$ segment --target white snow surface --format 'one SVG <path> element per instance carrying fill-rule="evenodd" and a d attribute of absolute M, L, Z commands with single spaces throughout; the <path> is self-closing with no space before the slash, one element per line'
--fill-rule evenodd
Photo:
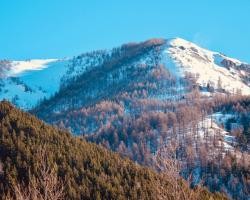
<path fill-rule="evenodd" d="M 6 99 L 10 101 L 20 107 L 26 110 L 30 109 L 36 105 L 40 101 L 45 98 L 48 98 L 54 94 L 59 90 L 61 78 L 67 71 L 67 60 L 48 59 L 46 60 L 41 60 L 19 61 L 12 61 L 12 65 L 10 69 L 6 74 L 6 76 L 0 80 L 1 85 L 0 88 L 0 99 Z"/>
<path fill-rule="evenodd" d="M 49 63 L 57 61 L 57 59 L 43 59 L 45 60 L 37 59 L 33 59 L 35 60 L 21 61 L 13 61 L 12 64 L 11 70 L 5 75 L 10 76 L 17 76 L 24 72 L 34 70 L 41 70 L 45 68 L 49 65 Z"/>
<path fill-rule="evenodd" d="M 231 94 L 235 93 L 240 90 L 243 95 L 250 95 L 250 87 L 243 82 L 240 76 L 245 72 L 238 71 L 232 68 L 228 69 L 220 65 L 220 62 L 225 59 L 231 61 L 236 65 L 245 64 L 239 60 L 227 57 L 217 52 L 210 51 L 200 47 L 192 43 L 187 41 L 180 38 L 176 38 L 168 41 L 167 50 L 168 55 L 173 59 L 177 66 L 181 67 L 183 76 L 187 71 L 199 76 L 198 77 L 197 83 L 202 86 L 206 86 L 208 83 L 214 87 L 215 89 L 218 88 L 218 84 L 219 78 L 221 81 L 221 87 Z"/>

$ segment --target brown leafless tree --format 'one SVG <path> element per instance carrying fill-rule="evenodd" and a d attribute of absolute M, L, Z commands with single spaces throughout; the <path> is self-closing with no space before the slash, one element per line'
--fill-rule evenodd
<path fill-rule="evenodd" d="M 49 166 L 49 164 L 46 155 L 47 155 L 46 151 L 46 147 L 43 147 L 38 150 L 37 155 L 39 159 L 40 163 L 39 164 L 39 168 L 38 177 L 32 176 L 30 176 L 28 186 L 26 186 L 23 184 L 18 183 L 13 186 L 14 194 L 16 200 L 61 200 L 65 199 L 64 189 L 64 185 L 57 175 L 55 166 L 53 167 Z"/>
<path fill-rule="evenodd" d="M 168 145 L 164 147 L 159 150 L 156 156 L 156 167 L 160 170 L 162 175 L 164 179 L 169 180 L 168 185 L 168 193 L 166 194 L 161 194 L 159 198 L 159 199 L 170 200 L 196 200 L 200 199 L 201 194 L 201 190 L 199 186 L 195 191 L 191 189 L 189 189 L 191 177 L 188 181 L 185 181 L 180 177 L 181 163 L 177 158 L 176 153 L 177 147 L 178 149 L 178 144 L 177 142 L 172 140 Z"/>

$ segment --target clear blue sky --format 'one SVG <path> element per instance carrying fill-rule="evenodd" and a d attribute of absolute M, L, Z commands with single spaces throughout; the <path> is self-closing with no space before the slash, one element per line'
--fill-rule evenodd
<path fill-rule="evenodd" d="M 180 37 L 195 42 L 204 47 L 214 50 L 220 51 L 230 56 L 235 57 L 250 63 L 250 0 L 0 0 L 0 59 L 18 59 L 41 58 L 57 58 L 76 55 L 91 50 L 111 48 L 127 42 L 140 41 L 155 37 L 169 38 L 176 37 Z"/>

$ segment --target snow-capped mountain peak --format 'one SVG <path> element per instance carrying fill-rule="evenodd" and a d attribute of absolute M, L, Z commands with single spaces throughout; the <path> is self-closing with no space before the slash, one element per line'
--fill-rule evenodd
<path fill-rule="evenodd" d="M 211 51 L 200 47 L 193 43 L 180 38 L 175 38 L 170 40 L 158 39 L 154 39 L 141 43 L 131 43 L 111 50 L 95 51 L 66 59 L 49 59 L 41 60 L 41 59 L 22 61 L 0 61 L 0 99 L 8 99 L 20 107 L 26 109 L 30 109 L 45 98 L 49 98 L 58 92 L 63 87 L 80 77 L 81 75 L 94 69 L 98 70 L 102 69 L 100 66 L 108 65 L 105 69 L 114 64 L 118 65 L 114 68 L 119 71 L 119 76 L 108 74 L 108 81 L 114 81 L 116 77 L 120 81 L 126 77 L 124 70 L 133 67 L 152 66 L 156 64 L 163 65 L 175 76 L 185 76 L 185 74 L 190 73 L 196 76 L 198 85 L 200 86 L 201 92 L 205 94 L 220 93 L 234 94 L 239 93 L 246 95 L 250 95 L 250 82 L 249 78 L 250 72 L 250 65 L 235 59 L 226 56 L 218 52 Z M 128 56 L 131 62 L 127 67 Z M 108 73 L 107 69 L 104 73 Z"/>
<path fill-rule="evenodd" d="M 250 89 L 248 80 L 248 76 L 250 71 L 250 66 L 247 64 L 236 59 L 231 58 L 224 55 L 220 53 L 212 51 L 202 48 L 197 45 L 180 38 L 176 38 L 168 41 L 168 54 L 182 70 L 184 72 L 189 72 L 198 75 L 198 79 L 197 81 L 201 87 L 207 87 L 207 85 L 215 89 L 220 89 L 232 94 L 235 93 L 241 93 L 245 95 L 250 95 Z"/>

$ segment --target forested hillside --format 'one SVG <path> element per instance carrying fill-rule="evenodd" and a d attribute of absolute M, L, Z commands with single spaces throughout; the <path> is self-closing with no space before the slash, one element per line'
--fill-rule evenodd
<path fill-rule="evenodd" d="M 177 177 L 172 178 L 165 174 L 158 174 L 147 168 L 138 165 L 127 159 L 123 159 L 117 154 L 109 151 L 95 144 L 89 143 L 80 138 L 71 136 L 69 133 L 58 130 L 45 124 L 31 115 L 23 112 L 17 109 L 7 102 L 1 102 L 0 107 L 0 160 L 1 164 L 0 185 L 0 194 L 3 199 L 11 199 L 16 197 L 19 200 L 23 191 L 27 192 L 36 193 L 43 196 L 46 191 L 50 191 L 46 187 L 51 184 L 45 184 L 47 179 L 38 179 L 46 175 L 43 167 L 50 169 L 46 172 L 55 171 L 55 178 L 52 178 L 52 183 L 61 185 L 52 185 L 52 196 L 45 199 L 147 199 L 227 199 L 218 194 L 212 194 L 201 188 L 190 190 L 186 182 Z M 34 190 L 24 189 L 27 187 L 32 188 L 35 186 L 40 186 Z M 58 194 L 58 190 L 60 193 L 59 198 L 54 197 Z M 31 194 L 27 199 L 33 199 Z M 51 178 L 51 172 L 47 177 Z M 41 151 L 46 153 L 41 155 Z M 176 184 L 172 181 L 177 180 Z M 42 183 L 40 185 L 33 183 Z"/>
<path fill-rule="evenodd" d="M 248 199 L 250 195 L 249 178 L 250 171 L 249 134 L 249 97 L 242 94 L 248 94 L 235 87 L 240 86 L 239 80 L 247 78 L 239 73 L 243 63 L 220 54 L 206 50 L 186 41 L 179 39 L 168 41 L 160 39 L 153 39 L 145 42 L 128 44 L 112 50 L 111 56 L 98 66 L 91 67 L 83 73 L 68 80 L 52 98 L 43 101 L 35 108 L 31 112 L 45 121 L 62 129 L 67 129 L 77 135 L 82 135 L 89 141 L 101 144 L 105 147 L 112 150 L 141 164 L 158 170 L 163 168 L 158 166 L 158 157 L 163 160 L 167 157 L 176 157 L 181 166 L 179 173 L 186 179 L 191 178 L 192 186 L 201 183 L 205 185 L 212 191 L 223 191 L 235 199 Z M 174 155 L 166 155 L 170 144 L 174 142 L 176 147 Z M 82 57 L 77 57 L 76 67 Z M 198 66 L 204 67 L 205 73 L 201 70 Z M 208 82 L 202 82 L 203 77 Z M 233 84 L 228 85 L 227 80 Z M 198 71 L 190 71 L 190 68 Z M 223 79 L 221 74 L 226 75 Z"/>

